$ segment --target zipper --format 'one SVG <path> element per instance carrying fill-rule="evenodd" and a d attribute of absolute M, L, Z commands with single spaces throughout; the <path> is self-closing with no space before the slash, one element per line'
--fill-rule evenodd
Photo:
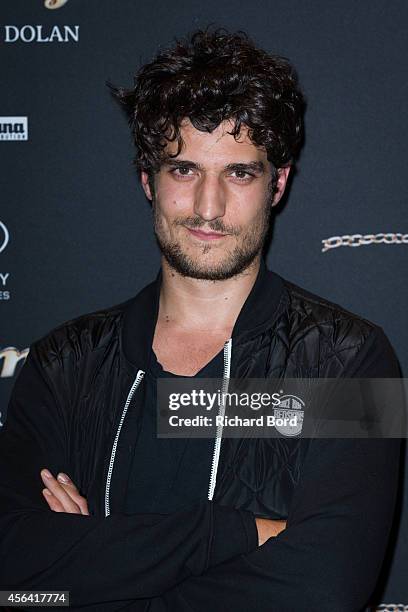
<path fill-rule="evenodd" d="M 216 482 L 219 460 L 223 427 L 222 423 L 217 426 L 216 435 L 214 446 L 212 465 L 210 475 L 210 479 L 208 497 L 209 501 L 213 499 Z M 224 366 L 223 373 L 222 394 L 226 393 L 228 389 L 230 376 L 231 353 L 232 341 L 231 337 L 224 345 Z M 223 400 L 219 407 L 218 416 L 224 417 L 225 411 L 225 402 Z"/>
<path fill-rule="evenodd" d="M 137 374 L 128 394 L 122 413 L 112 448 L 105 488 L 105 517 L 110 516 L 110 502 L 109 498 L 111 481 L 118 441 L 124 420 L 134 393 L 139 385 L 144 376 L 145 372 L 142 370 L 138 370 Z"/>
<path fill-rule="evenodd" d="M 105 488 L 105 517 L 110 516 L 110 502 L 109 498 L 111 481 L 119 436 L 131 401 L 134 394 L 145 374 L 144 370 L 138 370 L 136 377 L 129 391 L 122 413 L 112 448 Z M 218 468 L 222 436 L 223 424 L 217 426 L 210 477 L 208 499 L 212 501 L 214 493 Z M 222 394 L 226 393 L 229 385 L 231 357 L 232 337 L 224 345 L 224 364 L 223 373 Z M 219 408 L 218 415 L 224 417 L 225 411 L 225 404 L 223 400 Z"/>

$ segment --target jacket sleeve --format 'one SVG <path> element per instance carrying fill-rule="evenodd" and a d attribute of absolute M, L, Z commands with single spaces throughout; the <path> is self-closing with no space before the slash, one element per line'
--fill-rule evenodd
<path fill-rule="evenodd" d="M 0 589 L 51 590 L 70 590 L 71 607 L 118 600 L 127 600 L 157 596 L 187 577 L 200 574 L 210 567 L 256 548 L 258 544 L 256 524 L 252 513 L 221 506 L 206 500 L 184 508 L 172 514 L 114 514 L 103 518 L 50 511 L 42 495 L 43 486 L 39 471 L 46 466 L 54 472 L 66 464 L 67 440 L 71 434 L 67 412 L 62 410 L 55 391 L 56 380 L 51 381 L 39 358 L 37 348 L 34 343 L 13 387 L 5 425 L 0 434 Z"/>
<path fill-rule="evenodd" d="M 163 596 L 152 601 L 148 612 L 170 611 L 187 612 L 223 612 L 228 609 L 238 612 L 246 612 L 251 609 L 261 612 L 358 612 L 367 602 L 374 588 L 382 565 L 393 517 L 396 498 L 399 464 L 400 438 L 347 439 L 343 438 L 312 438 L 302 468 L 301 479 L 294 495 L 287 520 L 287 528 L 277 536 L 268 540 L 256 550 L 239 556 L 207 571 L 201 576 L 188 578 Z M 353 368 L 346 375 L 357 377 L 399 378 L 400 374 L 397 360 L 390 344 L 381 328 L 375 328 L 360 350 Z"/>

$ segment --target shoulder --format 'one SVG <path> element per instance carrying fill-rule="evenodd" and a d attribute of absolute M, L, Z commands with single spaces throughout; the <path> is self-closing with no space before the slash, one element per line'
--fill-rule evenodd
<path fill-rule="evenodd" d="M 121 325 L 123 314 L 127 306 L 134 297 L 124 302 L 91 312 L 82 314 L 75 318 L 64 322 L 53 328 L 43 336 L 33 342 L 30 348 L 30 353 L 34 353 L 42 366 L 46 367 L 56 361 L 60 362 L 71 355 L 80 358 L 87 354 L 106 347 L 113 342 L 119 341 Z"/>
<path fill-rule="evenodd" d="M 342 305 L 310 291 L 282 277 L 284 284 L 286 296 L 286 313 L 292 324 L 293 332 L 303 333 L 317 329 L 321 333 L 333 336 L 335 328 L 347 330 L 347 338 L 354 337 L 357 341 L 361 336 L 364 340 L 373 330 L 380 328 L 377 324 L 362 316 L 349 310 Z"/>
<path fill-rule="evenodd" d="M 343 370 L 360 372 L 360 367 L 370 364 L 379 364 L 383 359 L 386 364 L 392 364 L 392 371 L 395 371 L 396 356 L 390 341 L 382 327 L 369 319 L 350 310 L 342 305 L 310 291 L 286 279 L 281 277 L 284 283 L 286 298 L 286 307 L 284 313 L 290 342 L 293 347 L 299 345 L 304 352 L 306 347 L 317 350 L 320 363 L 330 360 L 337 363 L 339 372 Z"/>
<path fill-rule="evenodd" d="M 342 305 L 310 291 L 284 278 L 283 280 L 287 295 L 288 306 L 293 314 L 298 313 L 297 321 L 305 327 L 320 324 L 332 324 L 338 322 L 346 321 L 354 324 L 369 332 L 378 325 L 368 319 L 356 313 L 349 310 Z"/>

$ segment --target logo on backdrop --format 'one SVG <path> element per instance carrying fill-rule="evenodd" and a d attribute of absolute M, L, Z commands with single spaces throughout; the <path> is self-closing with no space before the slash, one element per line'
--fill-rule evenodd
<path fill-rule="evenodd" d="M 9 233 L 7 228 L 4 223 L 0 221 L 0 254 L 5 249 L 9 241 Z"/>
<path fill-rule="evenodd" d="M 2 290 L 6 287 L 10 274 L 8 273 L 0 273 L 0 301 L 5 300 L 10 300 L 10 292 L 6 290 Z M 5 224 L 0 221 L 0 253 L 5 250 L 8 244 L 9 240 L 9 233 L 7 228 Z"/>
<path fill-rule="evenodd" d="M 50 28 L 42 25 L 25 25 L 21 26 L 11 25 L 4 25 L 4 43 L 13 43 L 17 42 L 30 43 L 34 42 L 39 43 L 50 43 L 55 42 L 60 43 L 79 42 L 79 25 L 70 26 L 66 25 L 61 26 L 55 25 Z"/>
<path fill-rule="evenodd" d="M 384 243 L 388 245 L 395 244 L 408 244 L 408 234 L 396 233 L 380 233 L 376 234 L 369 234 L 363 235 L 359 234 L 336 236 L 321 240 L 323 245 L 322 252 L 342 246 L 357 247 L 364 245 Z"/>
<path fill-rule="evenodd" d="M 24 349 L 21 351 L 14 347 L 7 347 L 0 350 L 0 378 L 9 378 L 14 376 L 18 363 L 25 360 L 29 352 L 29 348 Z"/>
<path fill-rule="evenodd" d="M 9 300 L 11 296 L 11 294 L 9 290 L 3 290 L 6 288 L 10 275 L 9 273 L 0 273 L 0 302 Z"/>
<path fill-rule="evenodd" d="M 0 116 L 0 140 L 4 141 L 6 140 L 10 140 L 14 141 L 19 140 L 28 140 L 28 118 L 24 117 Z M 1 247 L 1 241 L 0 244 Z"/>
<path fill-rule="evenodd" d="M 44 0 L 44 6 L 49 9 L 56 9 L 60 8 L 66 4 L 68 0 Z"/>
<path fill-rule="evenodd" d="M 7 348 L 0 350 L 0 378 L 8 378 L 14 376 L 18 363 L 25 360 L 29 352 L 29 348 L 27 348 L 22 351 L 20 351 L 14 347 L 7 347 Z M 2 413 L 0 410 L 0 429 L 4 424 L 2 417 Z"/>

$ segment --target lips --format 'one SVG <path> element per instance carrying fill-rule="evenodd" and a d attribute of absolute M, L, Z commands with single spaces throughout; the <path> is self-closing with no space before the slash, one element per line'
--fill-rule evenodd
<path fill-rule="evenodd" d="M 225 236 L 227 234 L 223 234 L 214 232 L 205 232 L 201 230 L 197 230 L 189 228 L 187 228 L 190 233 L 191 233 L 198 238 L 205 240 L 214 240 L 219 239 Z"/>

